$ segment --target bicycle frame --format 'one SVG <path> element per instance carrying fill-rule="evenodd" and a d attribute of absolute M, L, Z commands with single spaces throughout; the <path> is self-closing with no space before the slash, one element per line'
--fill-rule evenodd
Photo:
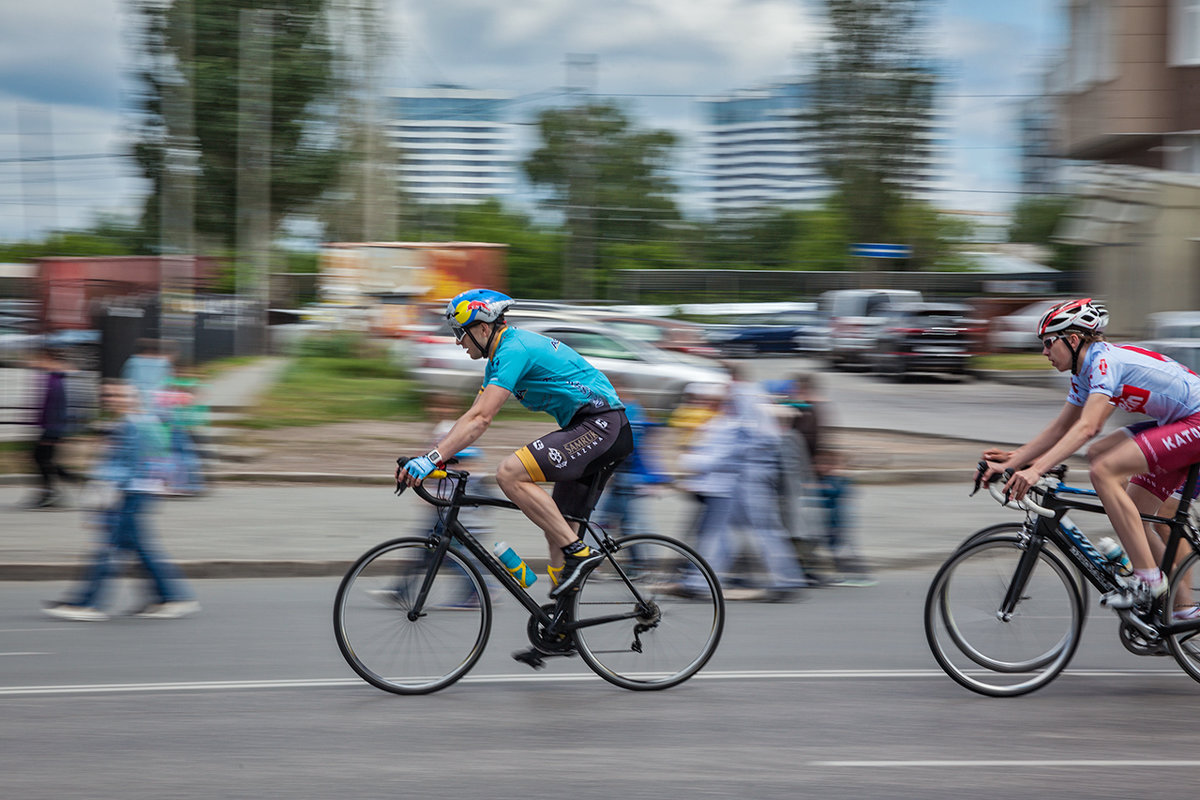
<path fill-rule="evenodd" d="M 1012 615 L 1034 565 L 1043 539 L 1054 542 L 1095 588 L 1102 593 L 1117 589 L 1118 585 L 1106 565 L 1106 560 L 1091 544 L 1079 529 L 1065 517 L 1069 510 L 1105 514 L 1104 506 L 1076 498 L 1097 496 L 1095 491 L 1066 486 L 1060 483 L 1058 487 L 1045 489 L 1042 506 L 1052 512 L 1052 517 L 1037 513 L 1029 550 L 1032 555 L 1021 558 L 1000 612 Z M 1165 575 L 1171 576 L 1181 540 L 1186 539 L 1192 550 L 1200 554 L 1200 542 L 1188 524 L 1188 515 L 1200 473 L 1200 463 L 1190 465 L 1182 490 L 1180 503 L 1173 517 L 1167 518 L 1149 514 L 1140 514 L 1142 521 L 1168 526 L 1170 531 L 1160 565 Z M 1146 632 L 1161 636 L 1200 631 L 1200 619 L 1148 625 L 1133 614 L 1122 614 L 1122 618 L 1140 627 Z"/>
<path fill-rule="evenodd" d="M 466 494 L 468 471 L 443 470 L 445 478 L 454 482 L 450 500 L 436 497 L 418 484 L 415 490 L 424 500 L 435 506 L 447 509 L 443 527 L 448 535 L 431 534 L 435 549 L 413 607 L 408 613 L 410 620 L 420 616 L 434 577 L 452 543 L 458 542 L 485 567 L 518 602 L 547 630 L 557 633 L 571 633 L 580 628 L 640 617 L 646 604 L 645 599 L 612 555 L 616 545 L 606 534 L 603 541 L 594 533 L 589 519 L 567 516 L 568 522 L 578 523 L 597 540 L 597 545 L 636 598 L 638 611 L 587 618 L 582 620 L 568 620 L 569 594 L 562 595 L 553 605 L 553 614 L 548 613 L 511 574 L 497 560 L 458 519 L 460 508 L 484 506 L 520 510 L 516 504 L 508 500 Z"/>

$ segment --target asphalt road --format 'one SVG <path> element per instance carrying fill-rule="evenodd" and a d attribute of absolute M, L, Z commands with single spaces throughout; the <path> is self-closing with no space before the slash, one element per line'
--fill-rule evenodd
<path fill-rule="evenodd" d="M 523 644 L 523 622 L 510 603 L 500 609 L 487 654 L 467 679 L 440 693 L 422 697 L 394 697 L 357 680 L 335 650 L 329 617 L 336 580 L 310 579 L 205 582 L 204 614 L 175 622 L 120 619 L 99 625 L 46 620 L 33 610 L 50 585 L 0 582 L 0 796 L 30 800 L 41 798 L 532 798 L 962 798 L 1167 796 L 1192 789 L 1200 762 L 1200 733 L 1184 723 L 1200 691 L 1169 659 L 1140 659 L 1120 649 L 1110 614 L 1094 608 L 1072 670 L 1033 696 L 1003 700 L 980 697 L 961 689 L 937 669 L 923 642 L 919 612 L 931 569 L 886 572 L 876 588 L 816 590 L 795 604 L 730 603 L 726 637 L 702 675 L 665 693 L 633 693 L 610 686 L 572 658 L 535 673 L 510 660 L 507 653 Z"/>

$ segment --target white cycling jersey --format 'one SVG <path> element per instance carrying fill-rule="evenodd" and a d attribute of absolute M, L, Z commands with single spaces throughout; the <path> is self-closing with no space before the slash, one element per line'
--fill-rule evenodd
<path fill-rule="evenodd" d="M 1089 347 L 1078 374 L 1071 377 L 1071 384 L 1067 399 L 1069 403 L 1082 408 L 1090 394 L 1097 393 L 1110 397 L 1110 403 L 1130 412 L 1145 414 L 1163 425 L 1200 412 L 1200 377 L 1181 364 L 1161 354 L 1131 345 L 1118 346 L 1098 340 Z"/>

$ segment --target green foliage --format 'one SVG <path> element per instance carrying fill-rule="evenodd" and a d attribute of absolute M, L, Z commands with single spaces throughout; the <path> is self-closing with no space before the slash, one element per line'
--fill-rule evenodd
<path fill-rule="evenodd" d="M 0 244 L 0 261 L 19 262 L 45 257 L 79 257 L 147 254 L 149 246 L 141 230 L 114 217 L 102 217 L 91 228 L 75 231 L 55 231 L 41 241 Z"/>
<path fill-rule="evenodd" d="M 831 31 L 826 48 L 818 55 L 812 88 L 810 121 L 817 131 L 817 141 L 825 143 L 818 163 L 838 188 L 837 197 L 844 210 L 852 242 L 902 242 L 897 210 L 919 181 L 924 162 L 932 155 L 922 134 L 922 121 L 932 109 L 938 77 L 923 59 L 921 34 L 930 5 L 929 0 L 824 0 Z"/>
<path fill-rule="evenodd" d="M 328 122 L 321 115 L 333 87 L 333 48 L 326 35 L 327 0 L 137 0 L 133 0 L 141 25 L 142 63 L 148 65 L 139 75 L 143 89 L 138 101 L 141 121 L 133 156 L 152 187 L 143 212 L 143 227 L 157 237 L 164 177 L 164 160 L 169 141 L 182 135 L 177 121 L 168 113 L 169 95 L 185 84 L 191 96 L 196 160 L 195 229 L 201 237 L 230 249 L 236 241 L 239 125 L 245 121 L 238 110 L 241 10 L 262 9 L 273 11 L 270 40 L 270 207 L 272 231 L 284 217 L 311 204 L 335 179 L 342 155 L 337 143 L 322 133 Z"/>
<path fill-rule="evenodd" d="M 1052 237 L 1063 215 L 1068 209 L 1071 203 L 1071 198 L 1051 196 L 1035 196 L 1022 199 L 1013 210 L 1013 221 L 1009 231 L 1009 241 L 1014 242 L 1047 245 L 1052 244 Z"/>
<path fill-rule="evenodd" d="M 1078 268 L 1081 251 L 1079 247 L 1060 243 L 1053 240 L 1053 236 L 1073 201 L 1071 197 L 1043 196 L 1023 198 L 1013 211 L 1013 222 L 1009 231 L 1009 241 L 1014 242 L 1036 244 L 1048 247 L 1051 253 L 1048 265 L 1063 270 Z"/>
<path fill-rule="evenodd" d="M 299 352 L 278 381 L 254 409 L 243 419 L 234 424 L 244 427 L 262 429 L 357 420 L 412 419 L 420 417 L 420 397 L 400 368 L 390 362 L 385 351 L 356 334 L 334 334 L 306 339 Z"/>
<path fill-rule="evenodd" d="M 537 121 L 542 144 L 524 161 L 524 170 L 531 183 L 547 192 L 546 205 L 565 214 L 567 241 L 563 261 L 566 272 L 560 283 L 563 296 L 595 297 L 612 267 L 613 247 L 655 242 L 670 238 L 668 229 L 681 218 L 673 198 L 675 187 L 665 174 L 676 139 L 667 130 L 637 130 L 623 111 L 611 104 L 594 103 L 573 108 L 545 110 Z"/>

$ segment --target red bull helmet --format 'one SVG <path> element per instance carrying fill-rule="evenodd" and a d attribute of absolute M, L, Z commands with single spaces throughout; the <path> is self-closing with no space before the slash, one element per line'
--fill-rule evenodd
<path fill-rule="evenodd" d="M 500 318 L 515 302 L 512 298 L 495 290 L 477 288 L 460 293 L 450 300 L 445 311 L 445 316 L 451 328 L 457 332 L 479 322 L 491 323 Z"/>

